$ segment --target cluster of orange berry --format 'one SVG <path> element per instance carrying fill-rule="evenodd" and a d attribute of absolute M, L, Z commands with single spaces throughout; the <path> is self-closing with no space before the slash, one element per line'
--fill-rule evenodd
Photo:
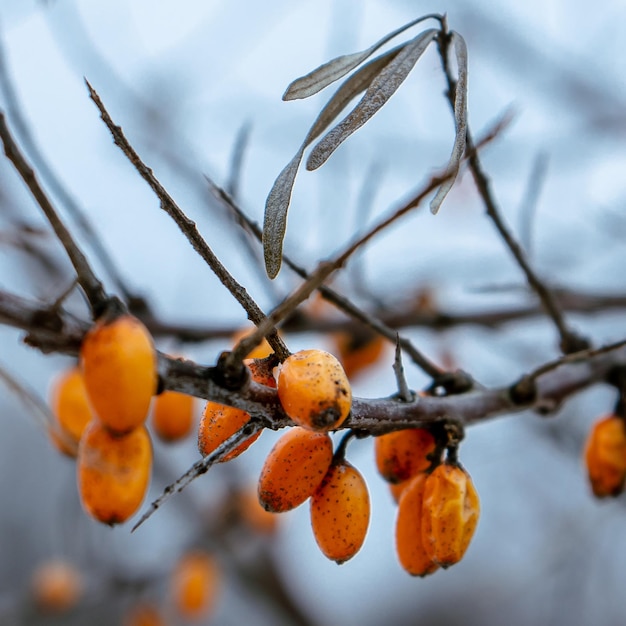
<path fill-rule="evenodd" d="M 434 572 L 440 567 L 448 567 L 458 562 L 466 552 L 477 525 L 480 512 L 479 498 L 469 474 L 456 462 L 456 447 L 449 448 L 446 461 L 442 462 L 443 447 L 439 445 L 432 433 L 424 429 L 406 429 L 376 437 L 375 450 L 377 467 L 382 477 L 390 483 L 392 494 L 398 505 L 396 525 L 396 548 L 399 560 L 403 568 L 412 575 L 425 576 Z"/>
<path fill-rule="evenodd" d="M 340 444 L 335 452 L 329 433 L 342 425 L 351 410 L 351 389 L 346 373 L 335 357 L 321 350 L 304 350 L 288 357 L 280 367 L 277 382 L 268 370 L 260 369 L 264 361 L 251 361 L 252 376 L 256 381 L 276 388 L 283 409 L 296 425 L 280 437 L 265 461 L 258 483 L 258 495 L 261 505 L 270 513 L 281 513 L 294 509 L 309 499 L 313 534 L 323 554 L 340 564 L 356 554 L 365 541 L 370 517 L 370 501 L 366 483 L 359 471 L 345 460 L 345 443 Z M 439 444 L 432 433 L 423 429 L 408 429 L 377 437 L 375 445 L 377 465 L 381 474 L 391 485 L 399 505 L 396 532 L 397 553 L 401 564 L 412 575 L 425 575 L 458 562 L 467 549 L 477 525 L 480 507 L 478 496 L 469 475 L 456 461 L 456 447 L 449 445 L 447 460 L 442 462 L 445 445 Z M 200 427 L 198 447 L 204 456 L 246 424 L 251 417 L 243 411 L 208 402 Z M 245 441 L 222 460 L 229 460 L 245 450 L 256 439 L 256 435 Z"/>
<path fill-rule="evenodd" d="M 84 508 L 95 519 L 111 525 L 124 522 L 139 508 L 146 494 L 151 474 L 152 460 L 152 443 L 145 423 L 157 383 L 157 359 L 152 337 L 142 323 L 131 315 L 119 314 L 98 321 L 86 335 L 81 347 L 79 365 L 65 372 L 55 383 L 52 394 L 52 407 L 56 422 L 50 428 L 51 438 L 60 450 L 69 456 L 76 456 L 79 493 Z M 176 440 L 188 434 L 193 426 L 193 397 L 165 391 L 156 397 L 153 408 L 153 430 L 165 441 Z"/>
<path fill-rule="evenodd" d="M 205 619 L 214 609 L 218 599 L 222 576 L 220 567 L 215 559 L 210 553 L 200 549 L 193 549 L 183 553 L 169 573 L 168 587 L 169 591 L 165 602 L 159 603 L 142 600 L 130 607 L 124 616 L 123 622 L 124 626 L 161 626 L 169 622 L 164 616 L 169 613 L 178 620 L 194 621 Z M 35 605 L 41 613 L 60 615 L 71 610 L 78 604 L 86 589 L 83 572 L 70 562 L 62 559 L 55 559 L 40 563 L 33 572 L 31 583 L 32 595 Z"/>

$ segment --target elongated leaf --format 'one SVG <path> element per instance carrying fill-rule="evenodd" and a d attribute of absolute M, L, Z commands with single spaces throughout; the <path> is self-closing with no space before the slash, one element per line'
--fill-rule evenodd
<path fill-rule="evenodd" d="M 307 144 L 305 142 L 289 163 L 281 172 L 277 178 L 266 200 L 262 241 L 266 271 L 270 279 L 275 278 L 280 270 L 282 259 L 283 242 L 286 230 L 287 214 L 295 178 Z"/>
<path fill-rule="evenodd" d="M 322 138 L 310 154 L 306 166 L 309 171 L 319 168 L 330 156 L 338 146 L 363 125 L 383 106 L 396 91 L 406 78 L 425 50 L 439 32 L 435 29 L 429 29 L 408 42 L 403 48 L 384 68 L 373 80 L 362 98 L 350 114 Z"/>
<path fill-rule="evenodd" d="M 467 122 L 467 84 L 468 66 L 467 49 L 465 41 L 461 35 L 452 30 L 451 36 L 454 42 L 455 52 L 458 68 L 458 75 L 455 95 L 454 112 L 456 133 L 453 148 L 446 172 L 449 177 L 439 188 L 430 205 L 430 209 L 433 214 L 437 213 L 445 198 L 455 182 L 465 150 L 466 144 Z"/>
<path fill-rule="evenodd" d="M 294 157 L 278 176 L 266 200 L 263 234 L 264 259 L 268 276 L 273 279 L 278 273 L 281 267 L 283 242 L 286 229 L 287 214 L 296 175 L 306 147 L 326 130 L 352 99 L 367 88 L 384 67 L 396 57 L 406 44 L 402 44 L 367 63 L 343 83 L 320 113 L 307 134 L 303 143 Z"/>
<path fill-rule="evenodd" d="M 287 88 L 283 96 L 283 100 L 291 100 L 305 98 L 317 93 L 333 82 L 341 78 L 359 65 L 385 44 L 409 28 L 425 20 L 434 17 L 439 19 L 439 15 L 427 15 L 419 18 L 397 29 L 384 37 L 370 47 L 363 51 L 341 56 L 325 63 L 304 76 L 293 81 Z"/>
<path fill-rule="evenodd" d="M 377 57 L 362 67 L 343 83 L 324 107 L 313 124 L 305 140 L 307 146 L 325 131 L 352 99 L 367 89 L 376 77 L 401 51 L 408 44 L 404 43 Z"/>

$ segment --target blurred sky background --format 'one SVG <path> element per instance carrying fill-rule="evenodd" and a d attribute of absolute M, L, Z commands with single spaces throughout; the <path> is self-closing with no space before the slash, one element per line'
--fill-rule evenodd
<path fill-rule="evenodd" d="M 285 270 L 271 287 L 242 251 L 236 228 L 207 192 L 203 173 L 225 185 L 235 138 L 245 124 L 250 132 L 240 183 L 240 204 L 259 222 L 274 178 L 292 157 L 333 87 L 306 101 L 280 101 L 288 82 L 335 56 L 363 49 L 400 25 L 429 12 L 447 12 L 450 26 L 465 36 L 469 51 L 469 122 L 477 137 L 508 109 L 515 114 L 511 126 L 484 151 L 483 160 L 504 215 L 516 233 L 522 231 L 533 263 L 553 284 L 584 292 L 625 293 L 624 253 L 626 178 L 626 3 L 445 1 L 357 0 L 159 2 L 143 0 L 0 0 L 0 28 L 3 69 L 0 104 L 13 122 L 15 103 L 41 155 L 93 224 L 130 286 L 146 296 L 165 320 L 224 327 L 244 326 L 245 314 L 197 256 L 115 145 L 88 96 L 83 77 L 88 79 L 136 149 L 228 267 L 265 309 L 297 283 Z M 626 544 L 624 499 L 599 503 L 591 499 L 580 459 L 581 441 L 594 418 L 612 409 L 613 391 L 599 387 L 576 398 L 548 420 L 525 414 L 471 428 L 460 454 L 482 497 L 482 518 L 467 557 L 456 567 L 423 580 L 409 578 L 397 563 L 393 545 L 394 505 L 373 464 L 371 441 L 354 441 L 347 457 L 367 476 L 374 514 L 362 553 L 341 567 L 325 560 L 313 542 L 306 505 L 287 515 L 273 549 L 287 585 L 311 623 L 374 626 L 380 624 L 623 624 L 626 619 Z M 197 512 L 219 495 L 224 468 L 210 473 L 168 504 L 132 537 L 126 526 L 111 531 L 85 519 L 77 500 L 73 465 L 54 451 L 24 405 L 0 383 L 0 623 L 48 623 L 20 613 L 31 570 L 40 559 L 60 554 L 78 561 L 99 591 L 108 571 L 140 573 L 167 567 L 198 528 Z M 308 268 L 332 252 L 446 163 L 453 141 L 453 122 L 446 102 L 439 57 L 431 48 L 387 106 L 315 173 L 300 171 L 292 200 L 285 250 Z M 467 311 L 528 302 L 521 274 L 486 218 L 469 173 L 463 173 L 436 218 L 420 209 L 376 239 L 359 258 L 359 274 L 378 299 L 400 306 L 428 286 L 444 309 Z M 441 333 L 415 329 L 406 330 L 420 349 L 437 359 L 445 352 L 484 385 L 504 385 L 558 354 L 556 332 L 546 320 L 536 319 L 491 330 L 461 327 Z M 69 265 L 52 237 L 41 236 L 35 244 L 60 267 L 55 281 L 11 239 L 20 225 L 47 227 L 6 160 L 0 164 L 1 230 L 0 289 L 52 302 L 71 282 Z M 0 364 L 44 396 L 53 376 L 71 362 L 64 356 L 45 356 L 22 345 L 17 330 L 0 327 Z M 214 624 L 278 624 L 282 618 L 228 575 Z M 151 487 L 151 498 L 198 458 L 194 441 L 173 448 L 155 447 L 164 462 Z M 571 317 L 573 324 L 599 344 L 626 336 L 622 312 Z M 391 356 L 355 383 L 355 394 L 368 397 L 387 396 L 395 390 Z M 267 432 L 231 470 L 252 483 L 277 435 Z M 529 229 L 524 198 L 538 162 L 545 177 Z M 183 348 L 187 356 L 211 364 L 227 344 L 217 340 Z M 328 345 L 323 336 L 288 336 L 289 349 Z M 368 213 L 357 202 L 365 181 L 378 179 Z M 106 613 L 82 613 L 75 623 L 116 623 Z M 334 285 L 354 295 L 351 269 L 340 272 Z M 407 364 L 409 382 L 416 390 L 428 382 L 421 372 Z M 164 342 L 160 349 L 181 351 L 179 344 Z M 86 315 L 78 297 L 73 310 Z M 24 129 L 16 126 L 18 141 L 24 142 Z M 62 211 L 63 198 L 51 190 Z"/>

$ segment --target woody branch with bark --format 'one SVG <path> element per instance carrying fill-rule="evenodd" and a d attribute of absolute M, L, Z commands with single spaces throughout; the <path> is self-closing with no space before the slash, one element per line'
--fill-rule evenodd
<path fill-rule="evenodd" d="M 210 367 L 158 353 L 159 391 L 177 391 L 244 410 L 251 415 L 251 421 L 167 488 L 139 522 L 145 521 L 162 503 L 263 427 L 276 430 L 294 424 L 281 407 L 276 390 L 250 380 L 242 361 L 265 337 L 274 351 L 268 363 L 277 366 L 291 354 L 285 339 L 292 332 L 366 328 L 398 346 L 395 366 L 399 372 L 402 355 L 423 370 L 432 381 L 424 395 L 411 395 L 399 375 L 400 393 L 393 391 L 384 399 L 353 398 L 350 416 L 339 426 L 367 437 L 408 428 L 433 428 L 443 423 L 464 426 L 526 410 L 548 415 L 578 392 L 592 385 L 604 383 L 620 386 L 626 361 L 626 341 L 599 347 L 573 330 L 566 316 L 568 312 L 602 311 L 626 306 L 626 296 L 591 296 L 553 288 L 536 272 L 505 222 L 481 162 L 480 153 L 491 141 L 498 140 L 508 121 L 504 115 L 481 137 L 475 140 L 470 130 L 467 109 L 468 79 L 468 54 L 463 36 L 448 29 L 447 16 L 429 15 L 418 19 L 388 35 L 364 51 L 338 57 L 292 83 L 284 94 L 285 101 L 308 97 L 347 76 L 313 124 L 295 156 L 279 175 L 267 198 L 263 228 L 250 219 L 234 197 L 214 181 L 207 178 L 208 189 L 262 249 L 267 275 L 274 279 L 284 266 L 300 279 L 299 285 L 270 311 L 264 312 L 219 260 L 197 228 L 143 160 L 111 116 L 94 87 L 87 83 L 89 94 L 117 146 L 154 193 L 162 210 L 175 222 L 184 237 L 241 306 L 256 328 Z M 308 171 L 318 169 L 347 138 L 363 126 L 397 91 L 427 48 L 435 47 L 440 57 L 455 127 L 455 138 L 448 165 L 425 180 L 375 224 L 309 271 L 283 252 L 291 194 L 304 152 L 316 141 L 305 164 Z M 433 310 L 365 310 L 328 285 L 330 279 L 348 265 L 353 254 L 409 213 L 422 209 L 429 198 L 432 214 L 439 212 L 460 171 L 469 169 L 488 216 L 540 304 L 471 314 Z M 116 279 L 120 299 L 109 294 L 65 224 L 13 136 L 10 122 L 0 113 L 0 134 L 6 155 L 49 222 L 74 267 L 75 281 L 68 290 L 79 289 L 90 307 L 91 319 L 78 318 L 64 307 L 65 292 L 53 303 L 38 302 L 0 290 L 0 323 L 24 330 L 24 342 L 45 353 L 54 352 L 77 355 L 86 332 L 112 302 L 139 317 L 155 337 L 171 337 L 187 343 L 231 335 L 233 328 L 196 328 L 160 320 L 146 300 L 135 296 Z M 485 388 L 464 371 L 445 371 L 398 331 L 415 325 L 437 330 L 455 325 L 481 325 L 492 327 L 543 314 L 553 323 L 563 355 L 501 388 Z M 315 292 L 346 316 L 346 321 L 325 321 L 314 318 L 299 306 Z M 438 25 L 368 60 L 392 40 L 426 20 L 434 20 Z M 332 124 L 354 98 L 364 94 L 344 120 Z M 106 258 L 106 266 L 115 268 L 113 260 Z M 102 248 L 97 248 L 98 255 L 107 257 Z"/>

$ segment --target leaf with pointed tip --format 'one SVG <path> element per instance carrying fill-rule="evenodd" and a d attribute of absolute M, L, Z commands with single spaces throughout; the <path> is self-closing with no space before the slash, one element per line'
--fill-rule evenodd
<path fill-rule="evenodd" d="M 459 33 L 452 31 L 451 36 L 454 41 L 455 52 L 458 68 L 458 75 L 455 93 L 454 112 L 456 134 L 451 156 L 446 171 L 447 179 L 442 184 L 430 204 L 431 213 L 436 214 L 455 181 L 459 171 L 461 160 L 465 152 L 467 128 L 467 82 L 468 66 L 467 49 L 465 41 Z"/>
<path fill-rule="evenodd" d="M 426 15 L 410 22 L 390 33 L 365 50 L 360 52 L 340 56 L 325 63 L 309 73 L 293 81 L 287 88 L 283 96 L 283 101 L 306 98 L 317 93 L 332 83 L 341 78 L 358 66 L 380 48 L 402 32 L 427 19 L 432 18 L 440 19 L 439 15 Z"/>
<path fill-rule="evenodd" d="M 275 181 L 266 201 L 263 234 L 263 243 L 266 272 L 271 279 L 275 278 L 281 268 L 283 243 L 286 227 L 287 214 L 295 178 L 305 149 L 313 141 L 328 127 L 354 97 L 369 87 L 372 82 L 382 69 L 396 57 L 406 44 L 402 44 L 367 63 L 343 83 L 317 117 L 300 148 L 288 165 L 284 168 Z"/>
<path fill-rule="evenodd" d="M 283 242 L 286 229 L 287 214 L 295 178 L 307 143 L 304 143 L 294 157 L 278 176 L 266 200 L 262 241 L 266 271 L 270 279 L 275 278 L 280 270 L 282 259 Z"/>
<path fill-rule="evenodd" d="M 382 107 L 397 90 L 413 68 L 425 50 L 435 37 L 439 31 L 435 29 L 428 29 L 404 45 L 402 50 L 382 69 L 370 84 L 362 98 L 350 114 L 323 137 L 310 154 L 306 166 L 309 171 L 319 168 L 325 162 L 341 143 L 362 126 Z"/>

